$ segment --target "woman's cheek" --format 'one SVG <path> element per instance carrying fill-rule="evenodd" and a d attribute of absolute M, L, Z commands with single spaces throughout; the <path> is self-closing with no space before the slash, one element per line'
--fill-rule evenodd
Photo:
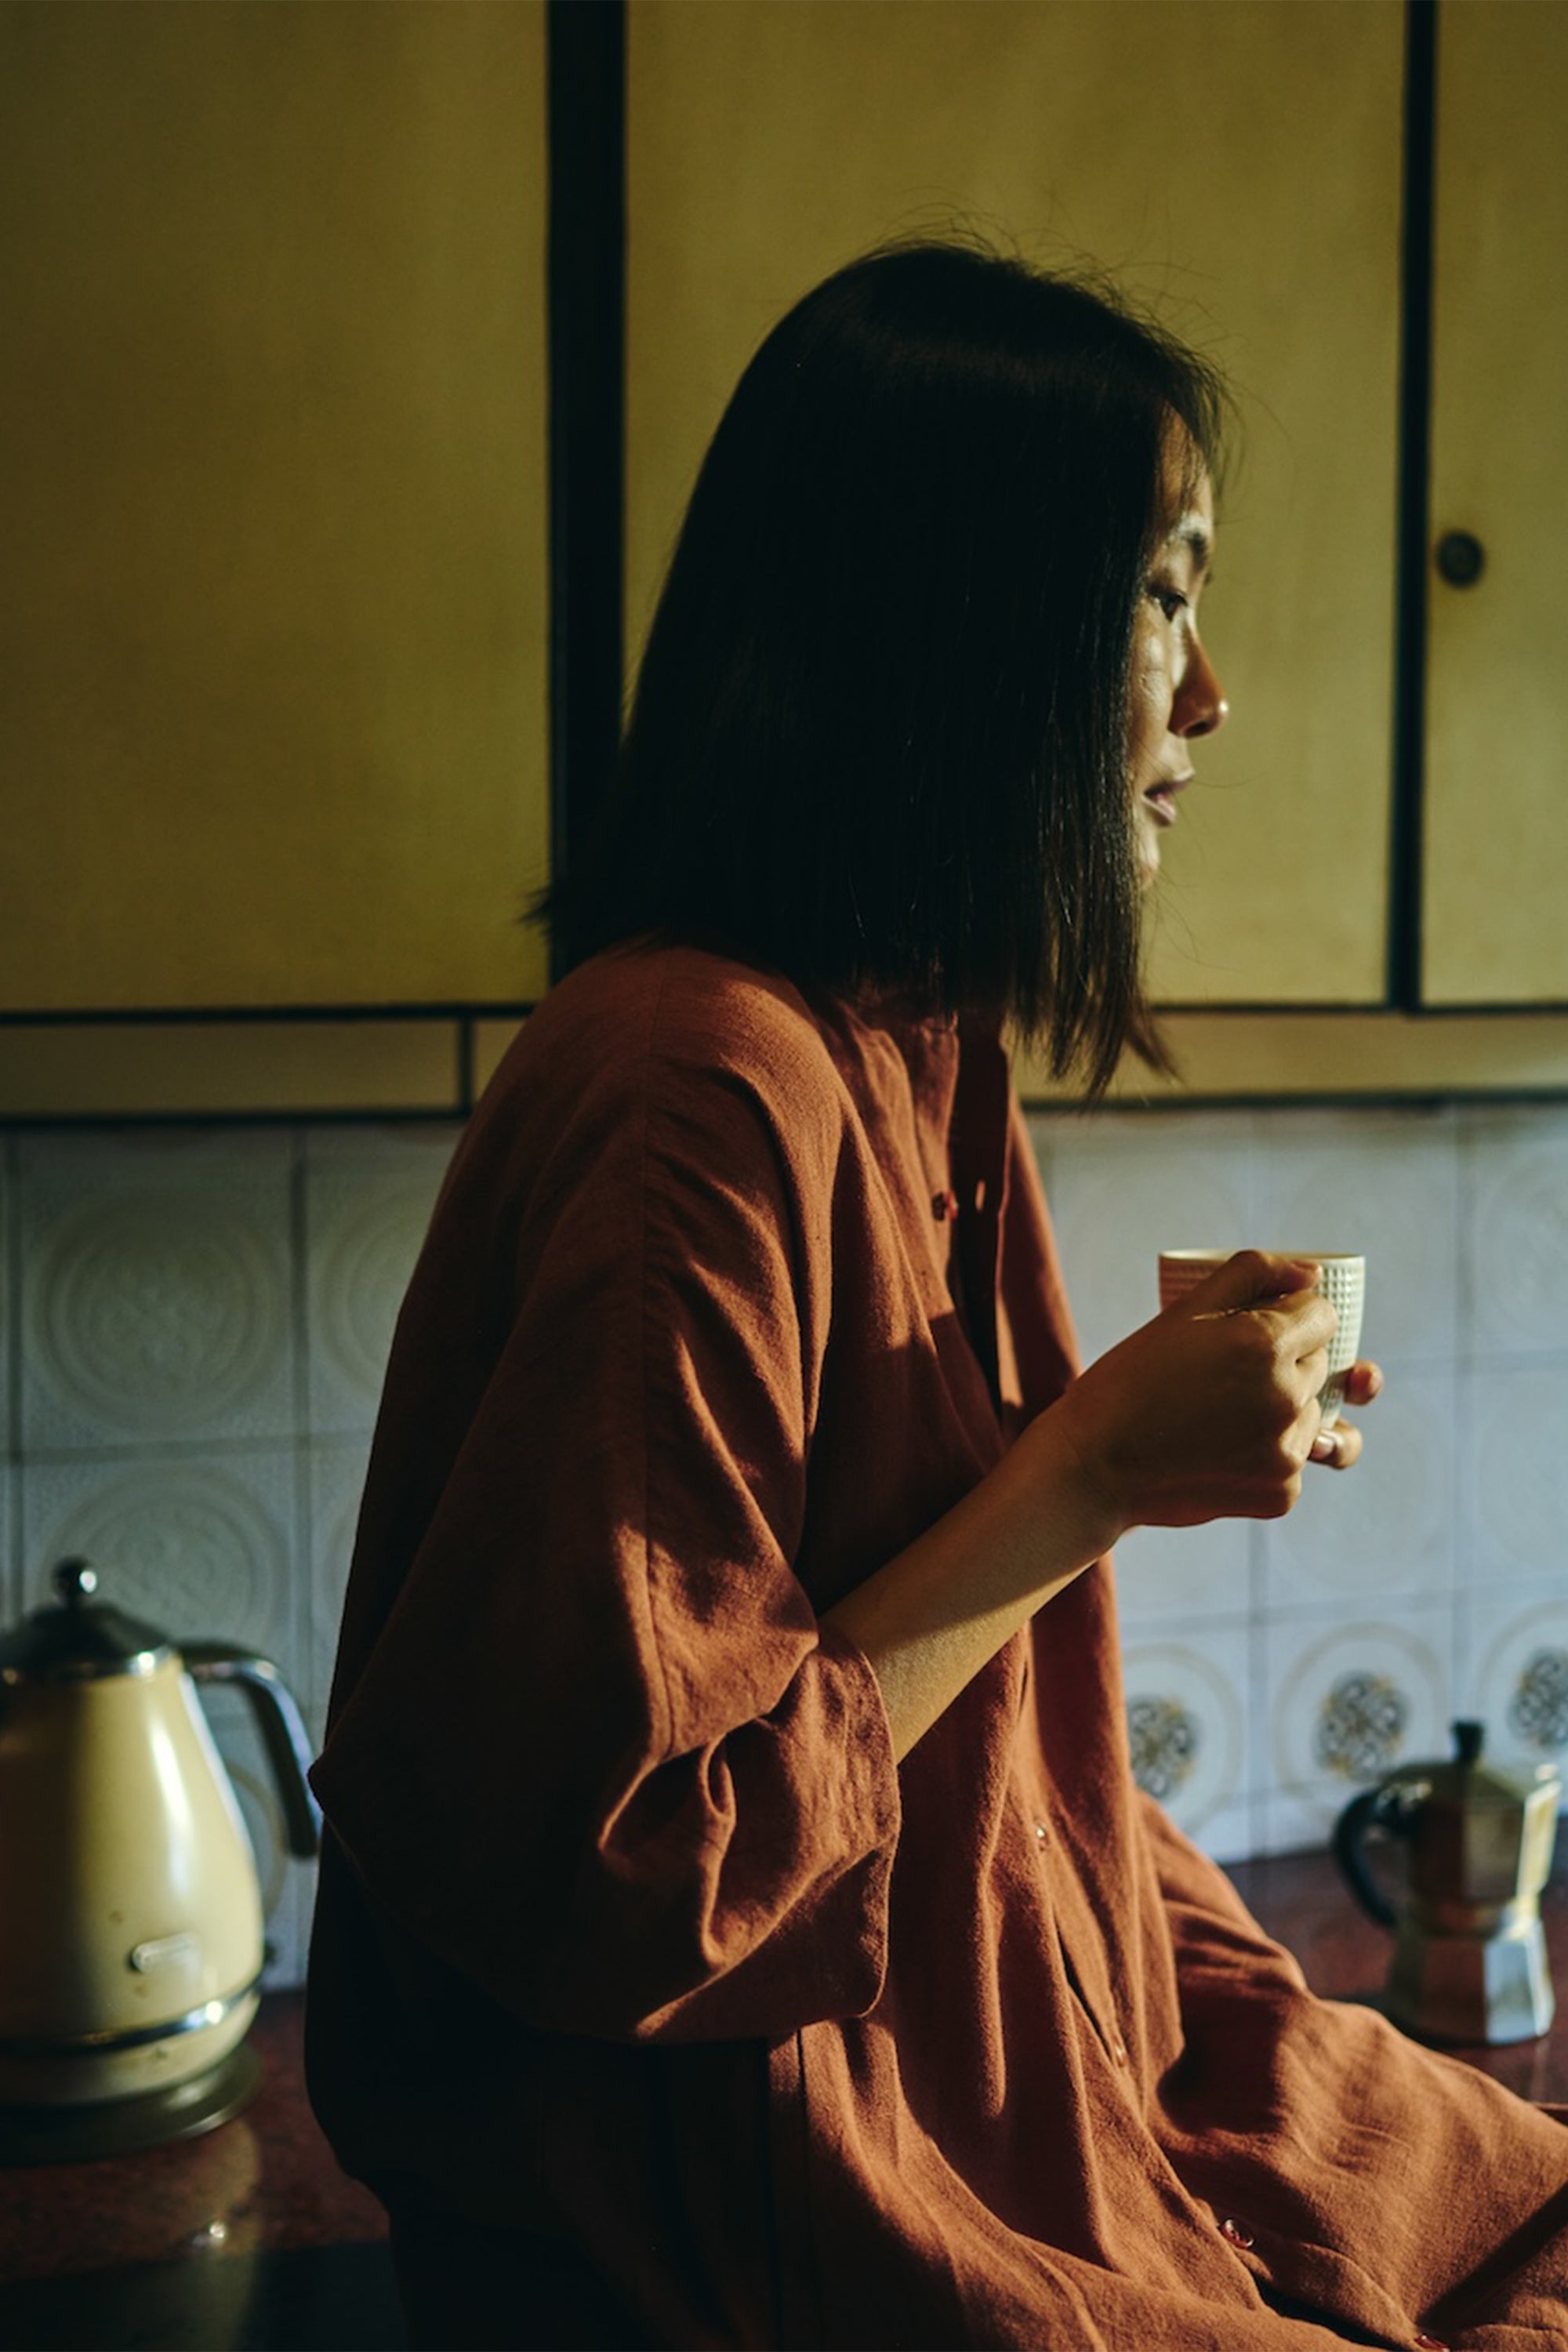
<path fill-rule="evenodd" d="M 1149 643 L 1146 635 L 1135 651 L 1130 701 L 1130 768 L 1135 789 L 1147 781 L 1144 771 L 1157 761 L 1168 726 L 1172 699 L 1168 671 L 1162 649 Z"/>

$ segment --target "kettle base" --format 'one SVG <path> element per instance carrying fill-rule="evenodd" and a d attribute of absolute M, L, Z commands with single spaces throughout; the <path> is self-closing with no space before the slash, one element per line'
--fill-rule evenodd
<path fill-rule="evenodd" d="M 229 2121 L 252 2101 L 261 2083 L 260 2059 L 244 2041 L 206 2071 L 161 2090 L 88 2104 L 0 2106 L 0 2166 L 24 2166 L 122 2156 L 207 2132 Z"/>

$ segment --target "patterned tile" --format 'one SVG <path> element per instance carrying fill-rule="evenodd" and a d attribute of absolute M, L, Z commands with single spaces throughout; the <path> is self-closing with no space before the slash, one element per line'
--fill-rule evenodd
<path fill-rule="evenodd" d="M 380 1129 L 312 1136 L 307 1143 L 306 1203 L 310 1423 L 313 1433 L 367 1431 L 374 1425 L 395 1320 L 453 1148 L 455 1132 L 445 1128 L 407 1132 Z"/>
<path fill-rule="evenodd" d="M 1466 1352 L 1476 1357 L 1568 1351 L 1563 1309 L 1568 1297 L 1568 1111 L 1558 1106 L 1532 1106 L 1507 1111 L 1472 1109 L 1463 1114 L 1459 1131 L 1462 1177 L 1461 1274 Z"/>
<path fill-rule="evenodd" d="M 1270 1851 L 1290 1850 L 1275 1843 L 1283 1834 L 1294 1844 L 1321 1844 L 1349 1798 L 1400 1764 L 1448 1753 L 1451 1705 L 1452 1612 L 1440 1603 L 1389 1609 L 1348 1619 L 1342 1609 L 1331 1620 L 1302 1621 L 1266 1629 L 1263 1691 L 1266 1834 Z"/>
<path fill-rule="evenodd" d="M 1125 1646 L 1122 1665 L 1134 1774 L 1141 1788 L 1163 1806 L 1180 1828 L 1194 1837 L 1246 1795 L 1248 1695 L 1247 1639 L 1245 1628 L 1209 1631 L 1200 1647 L 1169 1640 L 1141 1640 Z"/>
<path fill-rule="evenodd" d="M 20 1517 L 20 1478 L 15 1465 L 0 1458 L 0 1628 L 9 1628 L 23 1613 L 24 1602 Z"/>
<path fill-rule="evenodd" d="M 1222 1864 L 1248 1860 L 1258 1849 L 1254 1804 L 1249 1800 L 1241 1800 L 1221 1808 L 1192 1832 L 1194 1843 L 1212 1860 Z"/>
<path fill-rule="evenodd" d="M 1406 1359 L 1425 1364 L 1447 1364 L 1455 1349 L 1458 1307 L 1458 1157 L 1457 1124 L 1451 1110 L 1282 1111 L 1259 1118 L 1254 1159 L 1258 1238 L 1267 1247 L 1356 1251 L 1367 1258 L 1367 1300 L 1361 1352 L 1381 1361 Z"/>
<path fill-rule="evenodd" d="M 1252 1237 L 1251 1121 L 1248 1114 L 1105 1113 L 1092 1118 L 1046 1115 L 1036 1120 L 1036 1133 L 1043 1129 L 1053 1178 L 1051 1199 L 1074 1313 L 1086 1360 L 1092 1360 L 1158 1311 L 1156 1258 L 1163 1248 L 1243 1245 Z"/>
<path fill-rule="evenodd" d="M 1279 1854 L 1322 1851 L 1329 1845 L 1337 1811 L 1354 1791 L 1347 1790 L 1337 1803 L 1326 1803 L 1319 1799 L 1279 1790 L 1266 1791 L 1256 1805 L 1253 1820 L 1253 1855 Z"/>
<path fill-rule="evenodd" d="M 307 1706 L 317 1739 L 324 1735 L 325 1717 L 357 1518 L 369 1459 L 370 1439 L 321 1441 L 309 1451 L 310 1538 L 310 1619 L 307 1634 L 308 1652 L 302 1703 Z"/>
<path fill-rule="evenodd" d="M 47 1571 L 53 1562 L 68 1556 L 83 1557 L 99 1571 L 100 1599 L 155 1625 L 174 1640 L 229 1640 L 270 1656 L 292 1684 L 300 1679 L 300 1566 L 297 1543 L 295 1453 L 291 1447 L 241 1454 L 30 1463 L 23 1470 L 23 1527 L 27 1607 L 48 1597 Z"/>
<path fill-rule="evenodd" d="M 1183 1826 L 1220 1860 L 1322 1843 L 1344 1801 L 1388 1763 L 1447 1753 L 1452 1716 L 1480 1715 L 1498 1760 L 1529 1766 L 1568 1731 L 1568 1555 L 1563 1553 L 1556 1470 L 1568 1423 L 1568 1110 L 1534 1105 L 1515 1109 L 1037 1114 L 1030 1119 L 1089 1358 L 1153 1314 L 1158 1249 L 1205 1244 L 1361 1247 L 1369 1257 L 1366 1349 L 1392 1369 L 1356 1472 L 1310 1477 L 1300 1507 L 1283 1523 L 1139 1531 L 1119 1549 L 1118 1577 L 1141 1769 Z M 95 1559 L 108 1596 L 182 1637 L 235 1638 L 276 1658 L 320 1739 L 360 1491 L 394 1318 L 458 1127 L 314 1129 L 300 1145 L 281 1131 L 45 1133 L 11 1139 L 0 1174 L 0 1592 L 7 1622 L 41 1597 L 49 1561 L 72 1549 Z M 278 1800 L 247 1710 L 231 1690 L 205 1697 L 258 1853 L 278 1984 L 303 1971 L 314 1870 L 285 1856 Z"/>
<path fill-rule="evenodd" d="M 1308 1466 L 1299 1504 L 1286 1518 L 1260 1528 L 1262 1607 L 1270 1617 L 1316 1608 L 1340 1598 L 1363 1612 L 1393 1599 L 1447 1593 L 1454 1580 L 1457 1474 L 1454 1444 L 1454 1381 L 1447 1370 L 1394 1370 L 1378 1402 L 1361 1415 L 1365 1447 L 1358 1465 L 1342 1474 Z"/>
<path fill-rule="evenodd" d="M 1460 1553 L 1464 1580 L 1479 1590 L 1530 1575 L 1549 1576 L 1566 1567 L 1563 1522 L 1561 1462 L 1568 1433 L 1568 1366 L 1516 1363 L 1468 1367 L 1459 1377 L 1455 1443 L 1459 1474 Z"/>
<path fill-rule="evenodd" d="M 25 1139 L 18 1158 L 23 1259 L 23 1442 L 33 1452 L 291 1435 L 295 1423 L 289 1280 L 290 1143 L 280 1134 L 164 1135 L 43 1137 Z"/>
<path fill-rule="evenodd" d="M 1178 1633 L 1186 1627 L 1219 1620 L 1245 1619 L 1251 1606 L 1253 1534 L 1247 1522 L 1231 1520 L 1189 1528 L 1140 1528 L 1124 1538 L 1115 1553 L 1119 1613 L 1125 1627 Z"/>
<path fill-rule="evenodd" d="M 1539 1586 L 1476 1595 L 1468 1622 L 1469 1641 L 1460 1689 L 1464 1712 L 1485 1724 L 1488 1760 L 1526 1773 L 1542 1762 L 1553 1765 L 1568 1779 L 1568 1580 L 1560 1572 L 1553 1590 L 1544 1595 Z"/>
<path fill-rule="evenodd" d="M 13 1163 L 16 1155 L 16 1139 L 0 1134 L 0 1457 L 11 1456 L 16 1449 L 19 1432 L 19 1397 L 16 1385 L 20 1374 L 13 1345 L 13 1328 L 17 1302 L 21 1239 L 16 1229 L 17 1188 L 13 1177 Z"/>

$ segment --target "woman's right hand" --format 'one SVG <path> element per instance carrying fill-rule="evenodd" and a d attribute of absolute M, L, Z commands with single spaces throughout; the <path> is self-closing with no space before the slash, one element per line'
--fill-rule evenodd
<path fill-rule="evenodd" d="M 1052 1424 L 1053 1455 L 1065 1444 L 1080 1476 L 1104 1513 L 1107 1547 L 1137 1525 L 1189 1526 L 1225 1517 L 1278 1518 L 1294 1505 L 1321 1419 L 1317 1398 L 1327 1376 L 1326 1345 L 1336 1326 L 1335 1310 L 1315 1289 L 1317 1265 L 1246 1249 L 1090 1366 L 1036 1425 Z"/>
<path fill-rule="evenodd" d="M 1316 1265 L 1244 1251 L 1085 1371 L 1055 1403 L 1038 1414 L 978 1484 L 918 1538 L 833 1605 L 824 1619 L 858 1647 L 873 1668 L 883 1696 L 897 1757 L 901 1759 L 1002 1643 L 1136 1525 L 1194 1525 L 1225 1516 L 1278 1517 L 1294 1503 L 1317 1429 L 1334 1310 L 1315 1289 Z"/>

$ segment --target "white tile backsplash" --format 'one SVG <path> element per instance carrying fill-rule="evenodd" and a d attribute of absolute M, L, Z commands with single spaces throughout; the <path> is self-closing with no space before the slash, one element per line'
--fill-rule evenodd
<path fill-rule="evenodd" d="M 1364 1349 L 1388 1368 L 1387 1393 L 1365 1417 L 1366 1455 L 1351 1474 L 1311 1473 L 1300 1507 L 1284 1522 L 1137 1532 L 1117 1559 L 1126 1668 L 1142 1770 L 1187 1830 L 1218 1860 L 1322 1842 L 1339 1809 L 1380 1765 L 1447 1751 L 1452 1717 L 1479 1714 L 1499 1760 L 1568 1762 L 1568 1549 L 1557 1465 L 1568 1433 L 1568 1107 L 1520 1108 L 1037 1114 L 1032 1119 L 1085 1353 L 1090 1360 L 1156 1311 L 1155 1257 L 1161 1246 L 1228 1244 L 1364 1248 L 1370 1261 Z M 395 1312 L 458 1132 L 452 1127 L 39 1132 L 11 1139 L 0 1168 L 0 1592 L 6 1622 L 42 1595 L 51 1560 L 72 1549 L 94 1559 L 107 1594 L 180 1636 L 242 1640 L 275 1658 L 320 1738 L 360 1492 Z M 312 1874 L 285 1855 L 278 1804 L 249 1717 L 233 1693 L 209 1693 L 210 1709 L 255 1844 L 269 1906 L 270 1980 L 296 1981 L 303 1969 Z"/>
<path fill-rule="evenodd" d="M 1465 1308 L 1464 1350 L 1479 1360 L 1553 1353 L 1568 1359 L 1563 1304 L 1568 1296 L 1568 1108 L 1553 1105 L 1505 1110 L 1471 1110 L 1461 1119 L 1461 1278 Z"/>
<path fill-rule="evenodd" d="M 1163 1113 L 1066 1114 L 1037 1120 L 1034 1132 L 1045 1130 L 1049 1153 L 1051 1201 L 1082 1352 L 1089 1362 L 1158 1311 L 1157 1257 L 1163 1248 L 1224 1246 L 1253 1229 L 1250 1119 L 1193 1113 L 1174 1123 Z"/>
<path fill-rule="evenodd" d="M 1460 1690 L 1466 1711 L 1488 1725 L 1488 1759 L 1516 1769 L 1550 1762 L 1568 1776 L 1568 1577 L 1559 1577 L 1552 1591 L 1543 1594 L 1540 1587 L 1496 1590 L 1476 1594 L 1469 1618 L 1469 1649 L 1461 1665 Z"/>
<path fill-rule="evenodd" d="M 292 1435 L 296 1420 L 289 1268 L 289 1148 L 284 1136 L 147 1137 L 42 1137 L 23 1142 L 18 1189 L 22 1244 L 22 1444 L 29 1454 Z"/>
<path fill-rule="evenodd" d="M 1129 1635 L 1123 1650 L 1123 1675 L 1134 1769 L 1141 1785 L 1160 1801 L 1182 1829 L 1194 1837 L 1247 1802 L 1250 1744 L 1247 1629 L 1244 1625 L 1207 1629 L 1200 1643 Z"/>
<path fill-rule="evenodd" d="M 369 1460 L 371 1441 L 368 1434 L 357 1438 L 312 1440 L 308 1454 L 310 1519 L 308 1655 L 304 1686 L 298 1694 L 318 1739 L 323 1737 L 339 1631 L 359 1510 Z"/>
<path fill-rule="evenodd" d="M 1392 1761 L 1449 1753 L 1449 1722 L 1468 1711 L 1488 1719 L 1497 1754 L 1528 1762 L 1521 1723 L 1544 1741 L 1562 1724 L 1568 1762 L 1568 1544 L 1557 1465 L 1568 1438 L 1568 1106 L 1436 1107 L 1034 1115 L 1030 1122 L 1058 1224 L 1074 1311 L 1089 1360 L 1149 1316 L 1155 1251 L 1185 1244 L 1363 1250 L 1369 1261 L 1363 1351 L 1385 1365 L 1385 1394 L 1364 1414 L 1365 1454 L 1352 1473 L 1310 1472 L 1299 1507 L 1283 1521 L 1171 1532 L 1142 1529 L 1121 1549 L 1117 1568 L 1128 1654 L 1184 1642 L 1236 1677 L 1236 1705 L 1253 1729 L 1244 1786 L 1199 1836 L 1230 1843 L 1226 1858 L 1321 1843 L 1383 1740 Z M 1244 1652 L 1226 1647 L 1238 1618 L 1249 1635 Z"/>
<path fill-rule="evenodd" d="M 173 1638 L 230 1641 L 261 1652 L 292 1679 L 304 1666 L 296 1449 L 278 1444 L 235 1454 L 208 1454 L 108 1460 L 94 1456 L 27 1462 L 21 1466 L 27 1606 L 48 1600 L 47 1568 L 63 1558 L 84 1558 L 99 1573 L 100 1597 Z"/>
<path fill-rule="evenodd" d="M 1264 1247 L 1361 1253 L 1369 1262 L 1362 1351 L 1386 1365 L 1449 1363 L 1457 1342 L 1459 1241 L 1458 1130 L 1453 1112 L 1445 1109 L 1405 1112 L 1288 1110 L 1258 1116 L 1253 1143 L 1257 1241 Z"/>
<path fill-rule="evenodd" d="M 1179 1636 L 1186 1629 L 1218 1622 L 1247 1621 L 1253 1605 L 1254 1531 L 1245 1522 L 1230 1520 L 1193 1528 L 1139 1528 L 1121 1542 L 1116 1552 L 1116 1579 L 1120 1615 L 1123 1625 Z"/>
<path fill-rule="evenodd" d="M 1454 1464 L 1455 1380 L 1451 1370 L 1423 1369 L 1391 1374 L 1384 1392 L 1364 1414 L 1364 1452 L 1351 1471 L 1307 1470 L 1300 1501 L 1286 1518 L 1259 1526 L 1262 1612 L 1272 1619 L 1332 1604 L 1361 1609 L 1366 1602 L 1448 1595 L 1454 1583 L 1455 1481 Z"/>
<path fill-rule="evenodd" d="M 0 1461 L 0 1625 L 12 1625 L 23 1611 L 22 1548 L 20 1519 L 20 1480 L 13 1461 Z"/>
<path fill-rule="evenodd" d="M 320 1738 L 352 1534 L 393 1322 L 458 1130 L 434 1129 L 40 1131 L 11 1140 L 0 1273 L 0 1394 L 5 1439 L 0 1478 L 5 1623 L 48 1596 L 48 1567 L 74 1553 L 99 1570 L 100 1595 L 180 1640 L 229 1640 L 273 1659 Z M 237 1790 L 268 1903 L 268 1982 L 297 1983 L 304 1972 L 313 1872 L 288 1855 L 267 1757 L 243 1696 L 208 1686 L 203 1699 Z M 9 1392 L 11 1328 L 21 1331 L 19 1394 Z M 4 1313 L 6 1266 L 17 1288 Z"/>
<path fill-rule="evenodd" d="M 1568 1446 L 1568 1360 L 1469 1364 L 1459 1376 L 1459 1409 L 1465 1431 L 1459 1495 L 1460 1554 L 1464 1580 L 1479 1589 L 1529 1578 L 1568 1575 L 1568 1529 L 1563 1512 L 1563 1456 Z"/>
<path fill-rule="evenodd" d="M 309 1405 L 309 1424 L 314 1433 L 367 1431 L 373 1428 L 395 1320 L 450 1154 L 450 1137 L 379 1131 L 311 1138 L 307 1146 L 305 1202 Z"/>
<path fill-rule="evenodd" d="M 1452 1614 L 1444 1604 L 1383 1607 L 1369 1594 L 1361 1609 L 1341 1609 L 1328 1618 L 1302 1619 L 1267 1629 L 1262 1711 L 1267 1729 L 1258 1763 L 1266 1799 L 1289 1798 L 1300 1819 L 1316 1820 L 1315 1843 L 1327 1835 L 1338 1813 L 1356 1791 L 1400 1766 L 1449 1752 L 1448 1724 L 1452 1712 Z"/>

